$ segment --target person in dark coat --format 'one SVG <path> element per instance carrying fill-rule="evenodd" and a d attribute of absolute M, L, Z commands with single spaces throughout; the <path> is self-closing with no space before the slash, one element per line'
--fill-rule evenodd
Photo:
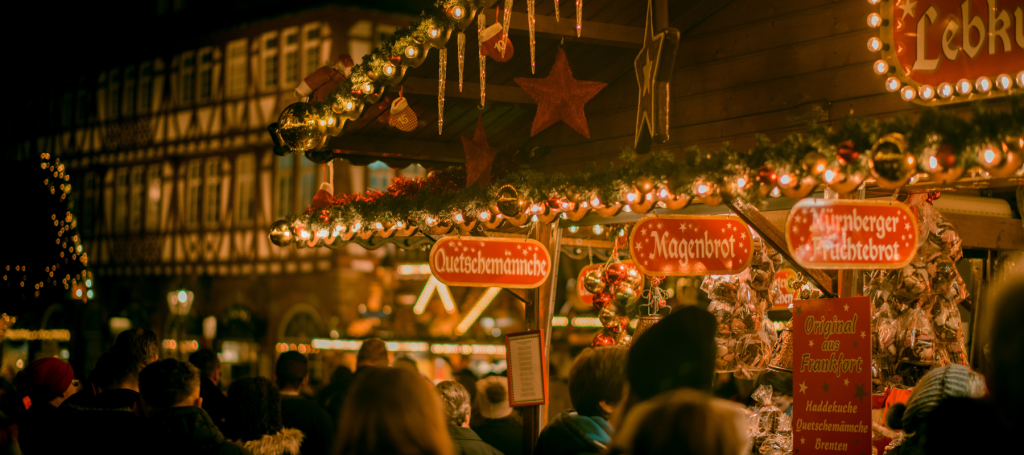
<path fill-rule="evenodd" d="M 351 386 L 358 378 L 369 370 L 375 368 L 385 368 L 391 365 L 391 356 L 384 341 L 379 338 L 368 338 L 363 341 L 357 354 L 356 363 L 356 371 L 337 388 L 333 390 L 332 395 L 328 397 L 324 406 L 333 419 L 337 419 L 346 397 Z"/>
<path fill-rule="evenodd" d="M 92 383 L 98 394 L 94 396 L 90 393 L 79 392 L 63 402 L 59 408 L 63 425 L 69 431 L 67 440 L 70 444 L 96 447 L 105 446 L 108 453 L 133 453 L 137 451 L 138 436 L 141 429 L 141 420 L 136 413 L 139 399 L 137 365 L 132 357 L 122 352 L 112 351 L 102 355 L 90 376 Z M 122 443 L 112 445 L 106 444 L 114 439 Z"/>
<path fill-rule="evenodd" d="M 596 454 L 605 451 L 611 442 L 614 432 L 608 421 L 613 409 L 622 397 L 628 351 L 626 347 L 615 346 L 584 349 L 577 357 L 570 370 L 569 393 L 574 410 L 566 410 L 556 416 L 541 432 L 534 451 L 536 455 L 563 455 Z"/>
<path fill-rule="evenodd" d="M 918 381 L 906 403 L 898 403 L 891 406 L 886 415 L 886 425 L 895 430 L 903 430 L 905 437 L 894 440 L 886 453 L 894 455 L 909 455 L 924 454 L 928 431 L 926 423 L 931 413 L 946 400 L 953 397 L 968 398 L 981 398 L 985 393 L 985 378 L 963 365 L 953 364 L 931 370 Z"/>
<path fill-rule="evenodd" d="M 501 455 L 502 453 L 482 440 L 469 426 L 471 409 L 470 402 L 470 395 L 464 386 L 454 381 L 441 381 L 436 387 L 444 403 L 446 415 L 455 455 Z"/>
<path fill-rule="evenodd" d="M 506 455 L 517 455 L 523 453 L 523 425 L 521 420 L 508 403 L 508 378 L 503 376 L 489 376 L 477 382 L 474 386 L 477 390 L 476 397 L 477 407 L 483 418 L 481 423 L 476 426 L 471 426 L 481 439 Z"/>
<path fill-rule="evenodd" d="M 200 371 L 200 395 L 203 400 L 202 407 L 210 416 L 223 432 L 225 428 L 224 422 L 227 415 L 228 401 L 224 393 L 220 390 L 219 386 L 221 375 L 221 363 L 216 353 L 209 349 L 201 349 L 189 356 L 189 362 Z"/>
<path fill-rule="evenodd" d="M 190 364 L 172 358 L 151 363 L 140 373 L 139 384 L 142 407 L 144 415 L 142 436 L 146 446 L 144 452 L 161 455 L 193 454 L 198 455 L 253 455 L 242 447 L 227 441 L 210 416 L 201 407 L 199 370 Z"/>
<path fill-rule="evenodd" d="M 326 410 L 333 420 L 337 421 L 344 395 L 350 383 L 353 373 L 347 366 L 339 365 L 334 370 L 331 375 L 330 383 L 318 392 L 315 398 L 317 405 Z"/>
<path fill-rule="evenodd" d="M 282 420 L 285 427 L 297 429 L 305 435 L 299 451 L 304 455 L 327 455 L 333 445 L 334 433 L 334 420 L 328 413 L 314 402 L 302 396 L 299 391 L 308 383 L 308 361 L 305 356 L 295 351 L 289 351 L 280 355 L 276 364 L 274 378 L 281 394 L 281 406 Z"/>
<path fill-rule="evenodd" d="M 64 441 L 62 437 L 64 430 L 56 423 L 59 417 L 58 408 L 65 400 L 77 391 L 77 387 L 73 385 L 74 375 L 72 368 L 68 363 L 54 357 L 48 357 L 33 361 L 22 371 L 18 373 L 16 381 L 19 392 L 29 399 L 25 401 L 26 410 L 18 418 L 18 438 L 21 450 L 26 454 L 61 453 Z"/>
<path fill-rule="evenodd" d="M 270 380 L 260 377 L 242 378 L 232 382 L 229 392 L 230 397 L 228 422 L 229 430 L 227 435 L 256 455 L 299 455 L 301 443 L 304 437 L 301 431 L 291 428 L 285 428 L 282 422 L 281 411 L 281 397 L 278 389 Z"/>

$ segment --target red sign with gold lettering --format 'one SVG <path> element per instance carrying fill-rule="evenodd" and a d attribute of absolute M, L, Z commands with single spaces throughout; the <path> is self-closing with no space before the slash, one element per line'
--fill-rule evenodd
<path fill-rule="evenodd" d="M 475 237 L 445 237 L 436 242 L 431 250 L 429 261 L 431 272 L 438 280 L 448 285 L 475 287 L 529 288 L 536 288 L 546 280 L 550 272 L 551 262 L 550 255 L 544 245 L 534 240 Z"/>
<path fill-rule="evenodd" d="M 870 300 L 866 297 L 794 301 L 793 314 L 793 406 L 792 421 L 794 453 L 801 455 L 844 453 L 855 454 L 871 454 L 871 405 Z"/>
<path fill-rule="evenodd" d="M 629 244 L 631 254 L 637 267 L 646 275 L 689 276 L 739 273 L 749 265 L 753 251 L 751 233 L 746 223 L 735 217 L 727 216 L 675 215 L 657 215 L 642 218 L 633 228 Z"/>
<path fill-rule="evenodd" d="M 815 269 L 838 269 L 901 268 L 910 262 L 917 251 L 918 241 L 917 218 L 906 205 L 899 202 L 876 202 L 848 200 L 803 199 L 791 209 L 786 225 L 786 239 L 789 250 L 794 260 L 804 267 Z"/>
<path fill-rule="evenodd" d="M 868 49 L 880 51 L 882 58 L 891 68 L 885 75 L 897 76 L 908 88 L 900 89 L 900 84 L 886 85 L 891 90 L 899 89 L 904 99 L 924 104 L 965 101 L 1008 94 L 1012 89 L 1024 86 L 1020 73 L 1024 68 L 1024 17 L 1021 12 L 1024 0 L 890 0 L 881 2 L 878 17 L 868 16 L 868 24 L 879 27 L 879 36 L 868 42 Z"/>

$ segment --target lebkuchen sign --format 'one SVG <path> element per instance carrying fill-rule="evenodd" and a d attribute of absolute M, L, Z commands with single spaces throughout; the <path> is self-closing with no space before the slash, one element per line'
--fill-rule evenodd
<path fill-rule="evenodd" d="M 918 241 L 917 219 L 908 206 L 897 201 L 880 202 L 845 200 L 803 199 L 791 209 L 786 225 L 787 246 L 794 260 L 804 267 L 812 269 L 884 269 L 901 268 L 910 262 L 917 251 Z"/>
<path fill-rule="evenodd" d="M 436 242 L 431 250 L 429 261 L 431 272 L 439 281 L 448 285 L 473 287 L 536 288 L 546 280 L 550 272 L 551 260 L 549 253 L 544 245 L 534 240 L 473 237 L 445 237 Z"/>
<path fill-rule="evenodd" d="M 874 63 L 875 72 L 889 78 L 884 82 L 890 91 L 898 91 L 904 100 L 929 105 L 966 101 L 1006 95 L 1012 90 L 1024 88 L 1024 0 L 888 0 L 876 2 L 881 10 L 868 16 L 868 24 L 879 29 L 879 36 L 868 40 L 868 49 L 881 52 L 882 59 Z"/>
<path fill-rule="evenodd" d="M 630 237 L 629 248 L 636 265 L 645 275 L 690 276 L 739 273 L 749 265 L 753 251 L 751 231 L 745 222 L 735 217 L 728 216 L 672 215 L 656 215 L 644 217 L 635 224 Z"/>

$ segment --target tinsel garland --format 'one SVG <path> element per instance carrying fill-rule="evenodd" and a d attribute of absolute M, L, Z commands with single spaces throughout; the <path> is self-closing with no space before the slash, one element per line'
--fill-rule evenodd
<path fill-rule="evenodd" d="M 951 145 L 957 162 L 969 169 L 979 164 L 978 150 L 986 144 L 1005 144 L 1017 148 L 1024 131 L 1024 97 L 1011 97 L 1009 111 L 994 111 L 975 104 L 972 120 L 968 121 L 949 111 L 924 110 L 917 121 L 904 117 L 883 120 L 848 116 L 835 128 L 813 126 L 803 133 L 794 133 L 776 143 L 760 135 L 754 147 L 745 153 L 727 146 L 712 152 L 691 146 L 677 154 L 657 152 L 641 157 L 631 150 L 623 151 L 622 164 L 611 164 L 600 168 L 594 165 L 569 175 L 550 175 L 527 169 L 498 174 L 492 186 L 487 188 L 465 188 L 465 169 L 459 166 L 433 172 L 425 179 L 396 179 L 386 192 L 372 192 L 361 195 L 338 195 L 329 211 L 330 224 L 349 227 L 357 223 L 368 227 L 378 222 L 388 226 L 398 222 L 422 223 L 431 218 L 440 221 L 450 220 L 460 214 L 471 218 L 486 211 L 494 212 L 498 189 L 506 185 L 515 188 L 524 206 L 548 203 L 572 208 L 589 202 L 593 205 L 625 202 L 631 197 L 645 197 L 640 191 L 663 192 L 700 198 L 699 187 L 720 188 L 731 196 L 755 204 L 776 193 L 774 180 L 758 175 L 768 173 L 775 177 L 788 174 L 796 181 L 810 177 L 821 178 L 808 166 L 807 155 L 813 153 L 821 154 L 830 169 L 848 173 L 871 166 L 867 151 L 883 136 L 894 132 L 905 135 L 909 154 L 917 157 L 938 143 Z M 312 226 L 324 218 L 308 210 L 305 215 L 284 220 L 291 226 Z M 917 161 L 919 172 L 927 172 L 923 159 Z M 849 150 L 859 151 L 852 158 Z M 738 180 L 752 183 L 737 185 Z"/>

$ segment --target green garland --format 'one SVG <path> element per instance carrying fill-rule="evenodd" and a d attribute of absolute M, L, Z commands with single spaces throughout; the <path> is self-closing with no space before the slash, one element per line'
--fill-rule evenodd
<path fill-rule="evenodd" d="M 1006 144 L 1015 148 L 1024 132 L 1024 96 L 1009 97 L 1009 110 L 994 111 L 978 103 L 973 106 L 972 120 L 968 121 L 949 111 L 924 110 L 916 122 L 904 117 L 881 120 L 859 117 L 847 117 L 835 129 L 815 124 L 805 133 L 794 133 L 776 143 L 760 135 L 754 147 L 747 152 L 740 152 L 727 145 L 715 152 L 693 147 L 687 148 L 677 155 L 663 151 L 640 156 L 631 150 L 623 151 L 622 164 L 599 167 L 594 165 L 570 175 L 548 175 L 527 168 L 498 177 L 491 187 L 465 187 L 464 167 L 455 167 L 435 172 L 425 179 L 395 179 L 387 192 L 337 196 L 331 207 L 319 210 L 307 209 L 306 214 L 281 220 L 295 232 L 306 228 L 329 229 L 333 226 L 353 227 L 356 223 L 372 228 L 378 223 L 389 225 L 401 222 L 425 226 L 429 217 L 444 223 L 460 214 L 470 219 L 483 211 L 493 211 L 499 188 L 509 185 L 516 189 L 521 200 L 533 204 L 591 201 L 595 196 L 606 204 L 626 200 L 628 193 L 636 192 L 635 183 L 642 178 L 653 180 L 655 190 L 694 196 L 697 182 L 717 186 L 732 196 L 757 204 L 765 198 L 767 191 L 758 190 L 759 186 L 774 184 L 755 181 L 759 173 L 790 174 L 799 180 L 811 174 L 806 158 L 809 153 L 821 153 L 830 168 L 847 173 L 870 168 L 867 150 L 882 136 L 892 133 L 905 134 L 908 152 L 918 157 L 939 143 L 952 145 L 957 163 L 968 170 L 978 164 L 977 151 L 985 144 Z M 860 155 L 854 161 L 840 160 L 839 144 L 849 143 Z M 728 188 L 741 175 L 754 183 L 746 189 Z M 922 159 L 918 159 L 918 171 L 925 172 Z"/>

